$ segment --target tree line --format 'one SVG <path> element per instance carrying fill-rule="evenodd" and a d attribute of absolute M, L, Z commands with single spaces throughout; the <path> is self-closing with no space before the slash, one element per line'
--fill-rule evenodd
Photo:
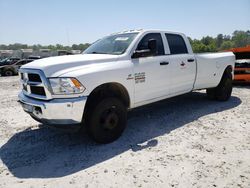
<path fill-rule="evenodd" d="M 214 52 L 226 50 L 231 48 L 244 47 L 248 45 L 250 45 L 250 33 L 249 29 L 248 31 L 235 30 L 232 35 L 228 35 L 218 34 L 217 37 L 213 37 L 215 38 L 208 36 L 204 37 L 200 40 L 194 39 L 189 38 L 190 42 L 194 52 L 196 53 L 203 52 Z"/>
<path fill-rule="evenodd" d="M 207 36 L 199 40 L 197 39 L 192 39 L 189 37 L 190 42 L 195 53 L 204 52 L 213 52 L 226 50 L 232 48 L 239 47 L 243 47 L 249 45 L 250 45 L 250 30 L 247 31 L 237 30 L 232 33 L 232 35 L 227 35 L 219 34 L 215 37 Z M 75 50 L 80 50 L 82 51 L 86 49 L 90 44 L 88 43 L 74 44 L 70 46 L 64 46 L 60 44 L 52 45 L 42 45 L 38 44 L 34 45 L 31 45 L 16 43 L 14 44 L 4 45 L 0 45 L 0 50 L 11 50 L 30 49 L 37 50 L 41 49 L 60 50 L 68 50 L 66 51 Z"/>
<path fill-rule="evenodd" d="M 68 51 L 73 50 L 80 50 L 82 51 L 86 49 L 86 48 L 90 46 L 90 44 L 88 43 L 82 44 L 84 43 L 78 44 L 74 44 L 71 46 L 64 46 L 60 44 L 52 45 L 42 45 L 38 44 L 32 45 L 23 44 L 19 43 L 17 43 L 13 44 L 5 45 L 1 44 L 0 46 L 0 50 L 14 50 L 29 49 L 33 49 L 35 51 L 42 49 L 49 49 L 53 51 L 56 50 L 64 50 Z"/>

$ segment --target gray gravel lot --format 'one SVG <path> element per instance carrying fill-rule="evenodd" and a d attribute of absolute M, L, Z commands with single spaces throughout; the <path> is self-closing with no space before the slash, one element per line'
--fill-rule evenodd
<path fill-rule="evenodd" d="M 121 138 L 115 142 L 107 145 L 98 145 L 91 141 L 85 133 L 75 134 L 50 129 L 34 121 L 25 113 L 17 102 L 17 95 L 20 90 L 18 77 L 0 77 L 0 187 L 165 187 L 250 187 L 250 86 L 235 86 L 230 102 L 218 102 L 208 100 L 204 92 L 196 92 L 166 100 L 129 112 L 128 126 Z"/>

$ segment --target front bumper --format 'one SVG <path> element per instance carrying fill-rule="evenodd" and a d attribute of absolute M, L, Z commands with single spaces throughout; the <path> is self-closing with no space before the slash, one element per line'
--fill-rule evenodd
<path fill-rule="evenodd" d="M 18 94 L 19 102 L 20 102 L 25 112 L 29 113 L 33 118 L 42 123 L 47 125 L 60 126 L 75 125 L 79 125 L 82 121 L 83 114 L 85 105 L 87 98 L 87 97 L 68 98 L 62 99 L 54 99 L 47 101 L 34 99 L 26 96 L 22 92 Z"/>

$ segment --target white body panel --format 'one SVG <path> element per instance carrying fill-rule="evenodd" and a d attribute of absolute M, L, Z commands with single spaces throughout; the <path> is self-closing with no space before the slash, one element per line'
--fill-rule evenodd
<path fill-rule="evenodd" d="M 193 89 L 194 82 L 196 74 L 196 63 L 195 61 L 191 62 L 188 62 L 188 59 L 194 59 L 194 55 L 192 54 L 184 54 L 180 55 L 169 55 L 169 59 L 171 72 L 171 85 L 170 90 L 171 88 L 171 94 L 180 94 L 184 93 L 189 92 Z"/>
<path fill-rule="evenodd" d="M 199 89 L 210 88 L 214 87 L 218 85 L 221 79 L 223 74 L 226 67 L 230 65 L 234 68 L 235 57 L 233 53 L 229 52 L 224 52 L 222 53 L 211 53 L 197 54 L 195 55 L 197 63 L 197 76 L 196 81 L 194 87 L 194 89 Z"/>
<path fill-rule="evenodd" d="M 140 76 L 140 74 L 146 78 L 144 80 L 142 77 L 142 81 L 141 83 L 139 78 L 138 83 L 135 82 L 135 96 L 134 100 L 136 105 L 140 105 L 142 103 L 149 100 L 167 95 L 170 93 L 170 75 L 171 71 L 169 66 L 163 67 L 162 68 L 159 64 L 160 62 L 164 62 L 166 57 L 162 56 L 157 56 L 159 57 L 149 57 L 136 59 L 132 60 L 134 67 L 134 72 L 136 73 L 140 73 L 138 76 Z"/>
<path fill-rule="evenodd" d="M 231 52 L 225 53 L 213 53 L 197 55 L 193 54 L 190 44 L 186 36 L 180 33 L 167 32 L 155 30 L 149 30 L 145 31 L 141 30 L 124 54 L 120 55 L 88 54 L 53 57 L 34 61 L 26 65 L 22 66 L 22 69 L 38 69 L 44 72 L 46 77 L 75 77 L 83 84 L 86 89 L 80 96 L 88 96 L 97 87 L 106 83 L 118 83 L 125 87 L 128 92 L 130 100 L 130 108 L 132 108 L 181 94 L 189 92 L 193 90 L 214 87 L 218 85 L 227 66 L 234 68 L 234 56 Z M 165 52 L 163 56 L 139 58 L 140 59 L 132 59 L 131 57 L 137 46 L 141 38 L 148 33 L 161 33 L 163 40 Z M 166 33 L 178 34 L 182 36 L 187 46 L 188 54 L 172 55 L 171 56 L 168 43 L 164 35 Z M 134 77 L 139 76 L 143 77 L 144 72 L 144 81 L 137 83 Z M 160 62 L 169 62 L 168 66 L 160 66 Z M 194 59 L 194 62 L 188 62 L 187 59 Z M 184 66 L 180 65 L 184 62 Z"/>

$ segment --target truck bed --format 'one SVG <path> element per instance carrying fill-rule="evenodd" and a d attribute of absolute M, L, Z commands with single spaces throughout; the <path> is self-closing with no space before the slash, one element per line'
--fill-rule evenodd
<path fill-rule="evenodd" d="M 194 86 L 194 89 L 200 89 L 216 87 L 219 83 L 226 67 L 230 65 L 234 68 L 235 57 L 233 53 L 231 52 L 220 52 L 218 53 L 209 53 L 195 54 L 196 59 L 197 63 L 197 74 Z M 230 64 L 228 63 L 231 62 Z"/>

